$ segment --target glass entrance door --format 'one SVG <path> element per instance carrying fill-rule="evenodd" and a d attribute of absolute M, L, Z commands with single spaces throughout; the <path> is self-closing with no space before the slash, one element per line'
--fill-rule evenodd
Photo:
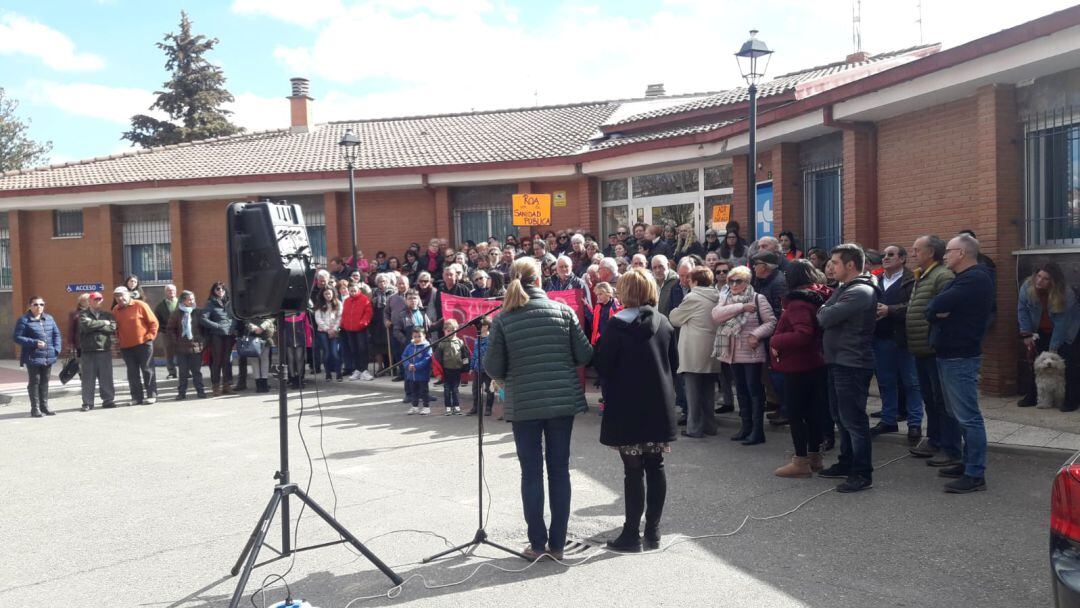
<path fill-rule="evenodd" d="M 685 201 L 653 204 L 648 207 L 648 222 L 652 224 L 679 226 L 683 224 L 690 224 L 696 234 L 698 230 L 699 203 L 693 200 L 689 201 Z"/>

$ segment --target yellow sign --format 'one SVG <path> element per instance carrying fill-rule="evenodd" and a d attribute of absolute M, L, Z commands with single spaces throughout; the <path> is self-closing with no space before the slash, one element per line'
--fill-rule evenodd
<path fill-rule="evenodd" d="M 514 194 L 512 200 L 513 226 L 544 226 L 551 225 L 551 194 Z"/>
<path fill-rule="evenodd" d="M 730 220 L 731 208 L 731 204 L 723 204 L 721 205 L 715 205 L 712 210 L 712 223 L 718 223 L 725 224 Z"/>
<path fill-rule="evenodd" d="M 555 207 L 567 207 L 567 202 L 566 191 L 553 191 L 553 202 Z"/>

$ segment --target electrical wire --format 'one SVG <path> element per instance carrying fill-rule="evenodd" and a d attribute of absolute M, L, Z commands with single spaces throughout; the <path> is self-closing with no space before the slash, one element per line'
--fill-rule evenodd
<path fill-rule="evenodd" d="M 730 531 L 696 536 L 687 536 L 679 535 L 665 546 L 657 550 L 638 553 L 624 553 L 612 551 L 603 547 L 599 547 L 591 553 L 571 562 L 567 559 L 558 559 L 546 554 L 540 556 L 522 568 L 507 568 L 489 563 L 480 564 L 462 579 L 450 583 L 432 584 L 421 574 L 413 574 L 407 577 L 399 584 L 389 588 L 386 592 L 374 595 L 357 597 L 349 601 L 344 608 L 350 608 L 358 602 L 384 598 L 395 599 L 401 595 L 406 584 L 415 579 L 419 579 L 427 590 L 437 590 L 462 585 L 486 568 L 507 573 L 521 573 L 531 568 L 545 558 L 569 568 L 582 566 L 599 556 L 610 553 L 623 557 L 649 557 L 666 551 L 678 545 L 689 541 L 731 537 L 739 533 L 752 521 L 771 521 L 790 516 L 809 503 L 836 490 L 835 488 L 828 488 L 805 499 L 792 508 L 780 513 L 766 516 L 758 516 L 747 514 L 736 528 Z M 875 468 L 882 469 L 910 456 L 905 454 L 886 462 Z"/>

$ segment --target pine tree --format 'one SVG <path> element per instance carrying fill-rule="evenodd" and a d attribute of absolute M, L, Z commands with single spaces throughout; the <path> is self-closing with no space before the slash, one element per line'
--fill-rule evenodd
<path fill-rule="evenodd" d="M 44 164 L 52 148 L 52 142 L 39 143 L 30 139 L 26 136 L 28 129 L 28 121 L 24 122 L 14 115 L 19 103 L 15 100 L 5 97 L 5 89 L 0 86 L 0 173 L 29 167 Z"/>
<path fill-rule="evenodd" d="M 218 38 L 209 39 L 202 35 L 192 35 L 190 21 L 186 13 L 181 11 L 180 32 L 166 34 L 163 42 L 157 43 L 157 47 L 164 51 L 167 57 L 165 66 L 173 77 L 163 85 L 166 90 L 156 91 L 157 99 L 150 109 L 163 110 L 169 117 L 168 121 L 141 114 L 132 117 L 132 128 L 121 137 L 143 147 L 172 144 L 240 133 L 244 129 L 231 123 L 227 117 L 233 112 L 221 108 L 222 104 L 233 101 L 233 96 L 224 88 L 225 78 L 221 69 L 207 61 L 203 56 L 219 42 Z"/>

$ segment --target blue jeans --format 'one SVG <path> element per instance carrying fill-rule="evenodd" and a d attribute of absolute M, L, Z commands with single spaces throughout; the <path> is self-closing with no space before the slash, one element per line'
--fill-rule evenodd
<path fill-rule="evenodd" d="M 322 360 L 327 375 L 334 374 L 341 375 L 340 338 L 330 338 L 328 333 L 317 331 L 315 334 L 315 347 L 314 354 L 317 361 Z"/>
<path fill-rule="evenodd" d="M 686 393 L 684 379 L 682 373 L 674 373 L 674 386 L 676 399 L 675 404 L 681 411 L 682 416 L 687 416 L 688 408 L 688 403 Z"/>
<path fill-rule="evenodd" d="M 871 440 L 866 405 L 870 381 L 874 370 L 830 364 L 828 368 L 828 391 L 830 407 L 839 427 L 840 441 L 839 464 L 850 474 L 859 475 L 870 478 L 873 470 L 871 459 Z"/>
<path fill-rule="evenodd" d="M 875 338 L 873 343 L 875 362 L 875 370 L 882 402 L 881 419 L 882 424 L 892 425 L 897 423 L 899 390 L 901 382 L 905 393 L 908 416 L 907 421 L 908 428 L 921 428 L 923 416 L 923 401 L 914 357 L 905 349 L 900 348 L 893 339 Z"/>
<path fill-rule="evenodd" d="M 929 444 L 933 449 L 946 450 L 948 455 L 960 459 L 960 431 L 955 419 L 946 410 L 944 395 L 936 357 L 916 357 L 916 368 L 925 406 L 925 415 L 927 424 L 926 435 Z"/>
<path fill-rule="evenodd" d="M 571 488 L 569 472 L 570 443 L 574 416 L 564 416 L 555 418 L 512 422 L 512 428 L 521 471 L 521 492 L 524 516 L 527 524 L 530 546 L 537 551 L 543 551 L 546 545 L 555 551 L 562 551 L 565 546 L 571 499 Z M 544 489 L 543 476 L 545 460 L 547 464 L 548 487 L 552 520 L 549 528 L 544 527 Z"/>
<path fill-rule="evenodd" d="M 947 412 L 958 424 L 963 440 L 963 459 L 966 476 L 983 477 L 986 465 L 987 443 L 985 428 L 978 402 L 978 382 L 981 365 L 981 356 L 971 358 L 937 359 Z M 960 446 L 958 442 L 952 446 L 943 445 L 941 449 L 960 451 Z"/>

